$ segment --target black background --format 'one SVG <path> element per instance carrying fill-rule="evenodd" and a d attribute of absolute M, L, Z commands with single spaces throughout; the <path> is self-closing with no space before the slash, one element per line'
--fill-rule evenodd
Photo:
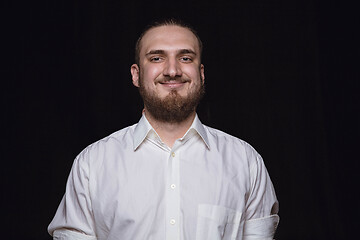
<path fill-rule="evenodd" d="M 280 222 L 276 239 L 349 239 L 359 226 L 359 183 L 358 179 L 359 119 L 359 16 L 356 5 L 347 2 L 304 0 L 263 0 L 206 2 L 188 1 L 53 1 L 6 1 L 2 3 L 2 52 L 3 60 L 1 78 L 2 117 L 1 194 L 2 239 L 51 239 L 46 229 L 54 214 L 64 192 L 66 180 L 74 158 L 87 145 L 117 130 L 137 122 L 141 116 L 142 104 L 136 88 L 131 85 L 130 67 L 133 62 L 134 44 L 140 32 L 149 22 L 159 18 L 178 17 L 190 23 L 197 29 L 204 43 L 203 61 L 205 68 L 207 93 L 198 110 L 202 122 L 245 140 L 255 147 L 263 157 L 275 187 L 280 204 Z"/>

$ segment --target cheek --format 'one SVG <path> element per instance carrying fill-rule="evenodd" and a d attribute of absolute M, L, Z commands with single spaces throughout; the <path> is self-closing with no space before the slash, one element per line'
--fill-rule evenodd
<path fill-rule="evenodd" d="M 188 77 L 192 79 L 192 81 L 196 82 L 201 81 L 201 76 L 200 69 L 197 67 L 189 67 L 183 70 L 183 71 Z"/>
<path fill-rule="evenodd" d="M 193 77 L 199 77 L 200 75 L 200 70 L 199 66 L 196 65 L 198 64 L 188 64 L 183 67 L 183 72 L 186 72 Z"/>
<path fill-rule="evenodd" d="M 161 68 L 160 66 L 147 66 L 149 67 L 145 67 L 143 72 L 144 74 L 144 79 L 147 79 L 149 81 L 153 81 L 155 79 L 162 73 Z"/>

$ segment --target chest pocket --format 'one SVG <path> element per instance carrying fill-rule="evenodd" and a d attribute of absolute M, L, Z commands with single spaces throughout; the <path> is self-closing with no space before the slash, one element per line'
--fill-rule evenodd
<path fill-rule="evenodd" d="M 229 240 L 242 239 L 236 237 L 241 234 L 242 225 L 241 227 L 241 219 L 242 213 L 235 210 L 220 206 L 204 204 L 200 204 L 198 207 L 197 228 L 196 231 L 196 240 Z"/>

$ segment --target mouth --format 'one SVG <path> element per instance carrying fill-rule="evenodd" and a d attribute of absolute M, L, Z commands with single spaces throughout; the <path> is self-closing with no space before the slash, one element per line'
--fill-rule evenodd
<path fill-rule="evenodd" d="M 187 83 L 191 81 L 182 79 L 178 80 L 161 80 L 157 82 L 163 86 L 170 88 L 178 88 L 186 84 Z"/>

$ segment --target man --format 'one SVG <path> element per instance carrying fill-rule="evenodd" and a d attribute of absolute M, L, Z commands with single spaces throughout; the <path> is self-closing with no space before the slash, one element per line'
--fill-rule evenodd
<path fill-rule="evenodd" d="M 278 204 L 272 184 L 260 155 L 247 143 L 220 131 L 202 125 L 196 114 L 195 110 L 204 92 L 204 67 L 201 63 L 202 44 L 197 34 L 189 27 L 174 20 L 168 20 L 156 24 L 146 29 L 137 42 L 136 51 L 136 64 L 131 66 L 132 82 L 139 90 L 144 102 L 143 115 L 139 123 L 119 131 L 89 146 L 79 154 L 75 160 L 67 184 L 66 191 L 55 216 L 48 229 L 55 239 L 90 239 L 153 240 L 168 239 L 174 240 L 233 239 L 272 239 L 278 223 Z"/>

